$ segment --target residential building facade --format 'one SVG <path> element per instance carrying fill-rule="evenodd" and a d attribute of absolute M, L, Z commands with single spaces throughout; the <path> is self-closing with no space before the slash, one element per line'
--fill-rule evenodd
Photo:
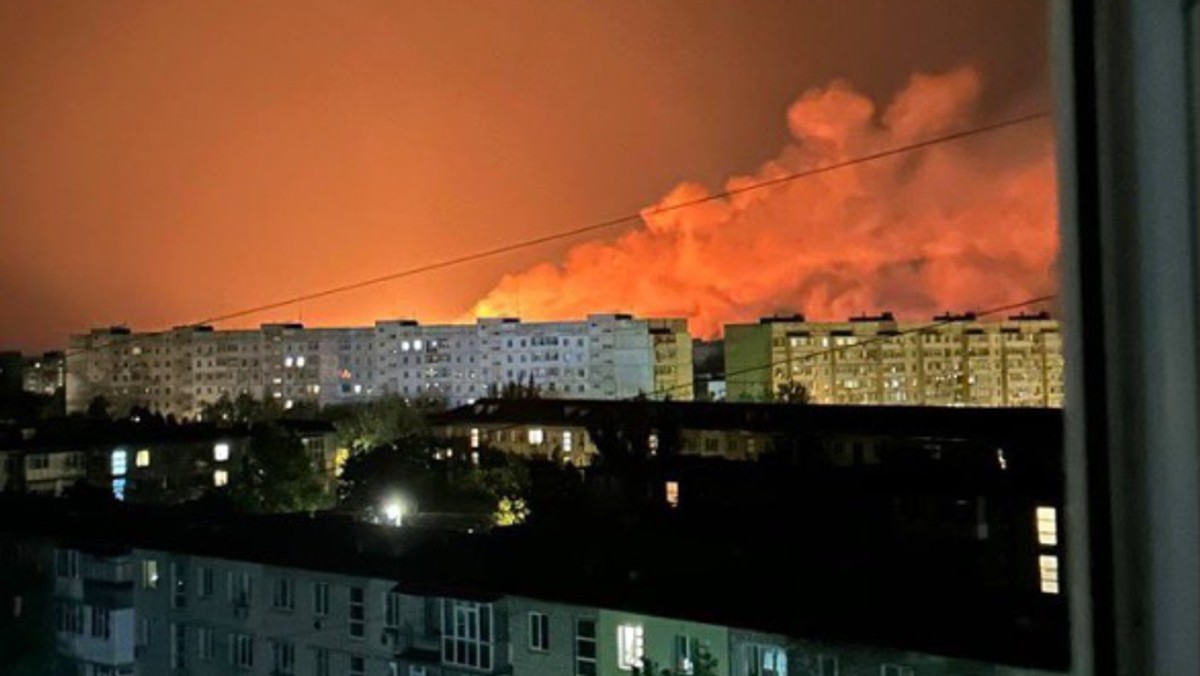
<path fill-rule="evenodd" d="M 941 315 L 928 325 L 899 322 L 888 312 L 877 316 L 854 317 L 845 322 L 812 322 L 800 315 L 764 318 L 757 323 L 726 326 L 725 352 L 727 395 L 729 401 L 771 401 L 791 384 L 803 385 L 812 404 L 922 405 L 1005 407 L 1061 407 L 1063 403 L 1063 372 L 1062 339 L 1058 322 L 1046 314 L 1013 316 L 1003 321 L 982 321 L 973 315 Z"/>
<path fill-rule="evenodd" d="M 46 352 L 40 356 L 24 358 L 23 383 L 24 391 L 48 396 L 53 395 L 60 389 L 65 387 L 65 355 L 61 352 Z"/>
<path fill-rule="evenodd" d="M 235 673 L 271 675 L 462 676 L 469 674 L 512 674 L 516 676 L 633 676 L 636 672 L 685 676 L 1040 676 L 1051 672 L 893 649 L 791 637 L 652 614 L 498 594 L 476 597 L 446 596 L 409 590 L 401 582 L 379 577 L 277 566 L 223 558 L 135 548 L 101 551 L 60 545 L 52 550 L 53 600 L 58 658 L 86 676 L 187 673 L 199 676 Z"/>
<path fill-rule="evenodd" d="M 511 383 L 536 388 L 541 396 L 615 399 L 639 396 L 692 399 L 692 346 L 684 320 L 635 318 L 626 314 L 590 315 L 585 321 L 525 323 L 512 319 L 481 319 L 472 325 L 423 325 L 407 320 L 381 321 L 371 328 L 306 328 L 299 324 L 267 324 L 256 330 L 215 331 L 208 327 L 183 327 L 159 333 L 133 333 L 119 326 L 72 337 L 66 361 L 67 412 L 82 412 L 100 395 L 118 412 L 137 406 L 179 417 L 193 418 L 222 397 L 233 399 L 244 394 L 259 399 L 273 398 L 286 408 L 302 403 L 326 405 L 358 402 L 389 394 L 410 398 L 431 397 L 457 406 L 500 391 Z"/>

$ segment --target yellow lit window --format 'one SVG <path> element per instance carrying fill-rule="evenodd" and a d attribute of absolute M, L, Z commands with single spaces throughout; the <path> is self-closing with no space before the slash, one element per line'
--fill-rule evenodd
<path fill-rule="evenodd" d="M 214 486 L 219 487 L 226 486 L 228 483 L 228 472 L 222 469 L 214 470 L 213 477 L 213 482 Z"/>
<path fill-rule="evenodd" d="M 213 454 L 215 461 L 220 462 L 226 461 L 229 459 L 230 451 L 230 447 L 228 443 L 219 443 L 214 446 Z"/>
<path fill-rule="evenodd" d="M 543 443 L 545 438 L 544 431 L 540 428 L 536 428 L 528 430 L 528 443 L 532 445 L 539 445 Z"/>
<path fill-rule="evenodd" d="M 135 465 L 138 467 L 147 467 L 150 465 L 151 461 L 150 451 L 147 449 L 143 449 L 138 451 L 135 457 Z"/>
<path fill-rule="evenodd" d="M 665 485 L 665 498 L 668 505 L 673 508 L 678 506 L 679 500 L 679 483 L 676 481 L 667 481 Z"/>
<path fill-rule="evenodd" d="M 1038 507 L 1036 510 L 1036 524 L 1039 544 L 1045 546 L 1056 546 L 1058 543 L 1057 530 L 1057 510 L 1053 507 Z"/>
<path fill-rule="evenodd" d="M 1059 594 L 1059 564 L 1058 557 L 1054 555 L 1040 555 L 1039 562 L 1040 586 L 1042 593 L 1051 594 Z"/>

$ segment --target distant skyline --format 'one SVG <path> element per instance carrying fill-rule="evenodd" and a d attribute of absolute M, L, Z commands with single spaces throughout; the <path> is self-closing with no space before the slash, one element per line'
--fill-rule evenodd
<path fill-rule="evenodd" d="M 974 73 L 977 97 L 949 110 L 960 123 L 1048 107 L 1044 1 L 963 3 L 952 0 L 875 0 L 552 3 L 254 2 L 56 4 L 0 1 L 0 224 L 0 348 L 33 351 L 63 347 L 67 334 L 116 323 L 155 330 L 647 208 L 693 180 L 718 191 L 730 175 L 757 175 L 798 133 L 788 108 L 802 95 L 841 79 L 882 114 L 918 73 Z M 577 241 L 561 243 L 247 318 L 224 328 L 298 319 L 310 325 L 371 323 L 376 318 L 410 316 L 429 322 L 461 319 L 484 297 L 498 308 L 521 295 L 533 318 L 560 312 L 666 309 L 629 306 L 639 289 L 617 288 L 608 297 L 576 294 L 559 306 L 555 291 L 590 285 L 541 272 L 519 274 L 539 264 L 558 264 Z M 771 294 L 719 286 L 673 289 L 680 312 L 707 317 L 772 308 Z M 1024 133 L 1004 164 L 1016 195 L 1042 191 L 1047 137 Z M 951 298 L 968 297 L 993 264 L 972 262 L 974 273 L 946 280 Z M 793 306 L 807 279 L 778 279 L 780 309 Z M 1043 267 L 1054 238 L 1052 222 L 1035 256 L 1014 274 Z M 884 309 L 854 305 L 874 297 L 857 293 L 842 297 L 855 311 Z M 966 173 L 968 178 L 990 178 L 986 161 Z M 741 279 L 745 272 L 732 267 L 709 274 Z M 616 241 L 619 230 L 591 238 L 602 243 Z M 1051 268 L 1029 286 L 1044 287 Z"/>

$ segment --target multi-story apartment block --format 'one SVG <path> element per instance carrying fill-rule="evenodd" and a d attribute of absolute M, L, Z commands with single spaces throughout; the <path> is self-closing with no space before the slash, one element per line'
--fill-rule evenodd
<path fill-rule="evenodd" d="M 361 401 L 391 393 L 408 398 L 433 397 L 457 406 L 498 391 L 510 383 L 536 387 L 542 396 L 610 399 L 646 396 L 691 399 L 691 343 L 684 320 L 635 318 L 628 315 L 591 315 L 585 321 L 524 323 L 511 319 L 481 319 L 474 325 L 421 325 L 410 320 L 380 321 L 372 328 L 306 328 L 298 324 L 263 325 L 259 330 L 215 331 L 207 327 L 185 327 L 158 333 L 134 334 L 120 327 L 72 337 L 67 355 L 67 412 L 84 411 L 95 397 L 102 396 L 118 411 L 137 405 L 181 417 L 193 417 L 222 397 L 274 398 L 287 408 L 301 402 L 325 405 Z"/>
<path fill-rule="evenodd" d="M 65 386 L 65 358 L 63 352 L 46 352 L 40 356 L 24 358 L 23 387 L 24 391 L 44 395 L 54 395 L 57 391 Z"/>
<path fill-rule="evenodd" d="M 876 316 L 854 317 L 845 322 L 810 322 L 800 315 L 764 318 L 757 323 L 726 326 L 726 391 L 729 401 L 770 401 L 791 382 L 805 386 L 812 403 L 840 404 L 946 405 L 1004 407 L 1061 407 L 1063 402 L 1063 356 L 1059 324 L 1046 314 L 1018 315 L 1001 322 L 980 321 L 974 315 L 936 316 L 933 326 L 898 322 L 889 312 Z"/>
<path fill-rule="evenodd" d="M 320 571 L 160 550 L 108 548 L 101 552 L 58 546 L 53 555 L 56 650 L 63 667 L 88 676 L 185 673 L 200 676 L 235 673 L 271 675 L 430 676 L 509 674 L 516 676 L 629 676 L 639 673 L 699 676 L 902 676 L 910 675 L 1029 676 L 1049 674 L 1041 669 L 997 665 L 902 650 L 802 638 L 618 609 L 500 594 L 446 596 L 409 589 L 404 582 L 350 572 Z"/>

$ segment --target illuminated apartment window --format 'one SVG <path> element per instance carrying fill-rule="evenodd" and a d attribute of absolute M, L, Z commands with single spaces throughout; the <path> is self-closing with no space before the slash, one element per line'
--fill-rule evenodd
<path fill-rule="evenodd" d="M 287 410 L 291 410 L 294 406 L 294 401 L 290 399 L 289 399 L 285 401 L 284 405 L 284 409 Z"/>
<path fill-rule="evenodd" d="M 570 453 L 573 449 L 573 436 L 571 431 L 563 431 L 562 436 L 562 448 L 563 452 Z"/>
<path fill-rule="evenodd" d="M 679 676 L 691 676 L 695 671 L 695 661 L 698 648 L 698 642 L 696 639 L 682 635 L 677 635 L 674 642 L 675 662 L 675 673 Z"/>
<path fill-rule="evenodd" d="M 641 625 L 623 624 L 617 627 L 618 668 L 624 671 L 630 671 L 636 668 L 640 669 L 643 663 L 644 653 L 644 630 Z"/>
<path fill-rule="evenodd" d="M 296 356 L 295 363 L 296 367 L 304 367 L 306 363 L 306 358 L 303 356 Z"/>
<path fill-rule="evenodd" d="M 213 454 L 214 460 L 218 462 L 228 461 L 230 454 L 230 447 L 228 443 L 218 443 L 214 445 Z"/>
<path fill-rule="evenodd" d="M 423 348 L 423 343 L 421 339 L 417 339 L 413 341 L 413 349 L 418 351 Z"/>
<path fill-rule="evenodd" d="M 156 589 L 158 585 L 159 575 L 158 570 L 157 561 L 153 559 L 147 559 L 142 561 L 141 587 L 144 589 Z"/>
<path fill-rule="evenodd" d="M 469 433 L 470 439 L 470 448 L 478 448 L 480 445 L 480 430 L 477 428 L 471 428 Z"/>
<path fill-rule="evenodd" d="M 668 505 L 673 508 L 677 507 L 679 503 L 679 483 L 676 481 L 667 481 L 665 484 L 665 500 Z"/>
<path fill-rule="evenodd" d="M 1039 564 L 1040 586 L 1042 593 L 1051 594 L 1058 594 L 1060 590 L 1059 587 L 1059 561 L 1057 555 L 1041 555 L 1039 558 Z"/>
<path fill-rule="evenodd" d="M 214 470 L 213 477 L 213 485 L 216 487 L 222 487 L 227 485 L 229 480 L 228 471 L 223 469 Z"/>
<path fill-rule="evenodd" d="M 541 445 L 544 441 L 544 430 L 540 428 L 535 428 L 528 431 L 528 443 L 532 445 Z"/>
<path fill-rule="evenodd" d="M 294 361 L 292 357 L 289 356 L 284 359 L 284 368 L 290 368 L 294 365 Z"/>
<path fill-rule="evenodd" d="M 148 467 L 151 462 L 151 457 L 149 449 L 143 449 L 138 451 L 135 457 L 135 465 L 138 467 Z"/>
<path fill-rule="evenodd" d="M 1057 510 L 1053 507 L 1038 507 L 1036 510 L 1036 524 L 1039 544 L 1043 546 L 1056 546 L 1058 543 L 1057 530 Z"/>
<path fill-rule="evenodd" d="M 114 476 L 124 476 L 127 471 L 127 451 L 123 449 L 113 450 L 111 457 L 110 464 L 111 474 Z"/>

